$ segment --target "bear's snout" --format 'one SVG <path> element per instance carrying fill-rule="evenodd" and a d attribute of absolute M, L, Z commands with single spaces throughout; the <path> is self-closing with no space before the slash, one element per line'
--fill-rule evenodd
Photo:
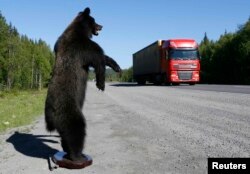
<path fill-rule="evenodd" d="M 102 30 L 103 26 L 99 25 L 100 24 L 95 24 L 95 30 L 93 34 L 96 35 L 100 34 L 97 32 L 101 30 Z"/>

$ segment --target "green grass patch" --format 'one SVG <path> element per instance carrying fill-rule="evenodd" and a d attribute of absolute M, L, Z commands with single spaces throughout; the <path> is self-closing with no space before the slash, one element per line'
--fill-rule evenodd
<path fill-rule="evenodd" d="M 44 109 L 45 99 L 47 91 L 48 90 L 44 89 L 40 91 L 23 91 L 1 92 L 0 90 L 0 132 L 2 132 L 8 129 L 25 125 L 32 123 L 36 118 L 44 113 Z"/>

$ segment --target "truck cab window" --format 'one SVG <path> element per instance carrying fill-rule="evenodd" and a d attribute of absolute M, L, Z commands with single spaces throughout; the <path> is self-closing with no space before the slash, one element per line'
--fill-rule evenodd
<path fill-rule="evenodd" d="M 177 60 L 179 59 L 181 60 L 190 59 L 192 60 L 199 59 L 198 50 L 179 50 L 171 49 L 169 55 L 170 53 L 170 58 L 173 59 Z"/>

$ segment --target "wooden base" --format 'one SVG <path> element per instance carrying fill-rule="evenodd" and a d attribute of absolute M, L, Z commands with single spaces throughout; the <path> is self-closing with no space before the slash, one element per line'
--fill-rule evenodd
<path fill-rule="evenodd" d="M 52 161 L 57 165 L 60 167 L 64 168 L 73 169 L 81 169 L 91 165 L 93 160 L 92 159 L 90 156 L 83 154 L 83 156 L 85 159 L 85 161 L 83 162 L 76 162 L 69 160 L 63 157 L 67 154 L 64 152 L 58 152 L 52 157 Z"/>

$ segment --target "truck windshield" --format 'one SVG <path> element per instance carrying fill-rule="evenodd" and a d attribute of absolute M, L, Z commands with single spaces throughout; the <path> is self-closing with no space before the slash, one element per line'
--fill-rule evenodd
<path fill-rule="evenodd" d="M 198 50 L 181 50 L 173 49 L 169 51 L 169 57 L 170 59 L 181 60 L 190 59 L 194 60 L 195 59 L 199 59 L 199 55 Z"/>

